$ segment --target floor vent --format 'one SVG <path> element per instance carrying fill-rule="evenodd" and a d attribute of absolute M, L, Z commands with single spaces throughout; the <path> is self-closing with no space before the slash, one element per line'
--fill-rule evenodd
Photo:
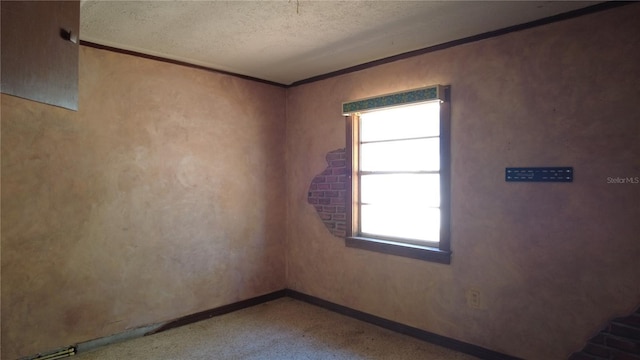
<path fill-rule="evenodd" d="M 76 354 L 76 348 L 72 346 L 71 347 L 65 348 L 51 353 L 45 354 L 40 354 L 34 357 L 29 358 L 29 360 L 52 360 L 66 358 L 72 356 Z"/>

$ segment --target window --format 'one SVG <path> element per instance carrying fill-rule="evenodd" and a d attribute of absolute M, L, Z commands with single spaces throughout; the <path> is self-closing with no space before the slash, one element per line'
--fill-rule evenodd
<path fill-rule="evenodd" d="M 449 150 L 450 116 L 449 87 L 432 86 L 343 104 L 343 111 L 347 116 L 347 153 L 349 157 L 351 183 L 347 227 L 347 246 L 442 263 L 450 263 L 449 229 L 450 205 L 450 181 Z"/>

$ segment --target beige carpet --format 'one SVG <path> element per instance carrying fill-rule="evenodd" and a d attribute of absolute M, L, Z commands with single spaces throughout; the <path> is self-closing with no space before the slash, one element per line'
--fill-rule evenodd
<path fill-rule="evenodd" d="M 453 351 L 332 312 L 319 307 L 289 298 L 283 298 L 263 304 L 156 334 L 102 347 L 74 356 L 75 360 L 174 359 L 359 359 L 395 359 L 446 360 L 472 360 L 477 358 Z"/>

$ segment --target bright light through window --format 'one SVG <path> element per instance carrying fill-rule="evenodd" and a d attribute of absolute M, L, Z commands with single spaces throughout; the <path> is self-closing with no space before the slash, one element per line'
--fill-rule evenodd
<path fill-rule="evenodd" d="M 364 235 L 386 238 L 395 238 L 438 243 L 440 235 L 440 106 L 438 101 L 426 103 L 365 113 L 360 116 L 359 168 L 358 172 L 360 188 L 359 196 L 360 216 L 360 232 Z"/>

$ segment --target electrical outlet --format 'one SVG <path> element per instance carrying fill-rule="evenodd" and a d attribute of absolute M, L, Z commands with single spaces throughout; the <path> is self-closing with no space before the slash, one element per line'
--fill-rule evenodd
<path fill-rule="evenodd" d="M 469 289 L 466 294 L 468 307 L 476 309 L 480 309 L 482 307 L 481 298 L 481 294 L 479 290 L 475 289 Z"/>

